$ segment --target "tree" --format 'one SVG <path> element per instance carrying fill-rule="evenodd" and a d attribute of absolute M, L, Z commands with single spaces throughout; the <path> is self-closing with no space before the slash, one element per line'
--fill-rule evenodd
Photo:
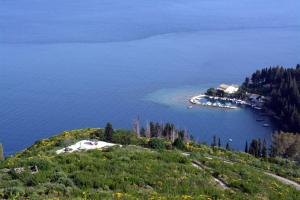
<path fill-rule="evenodd" d="M 248 78 L 247 76 L 244 83 L 244 87 L 248 87 L 250 82 L 249 76 Z"/>
<path fill-rule="evenodd" d="M 260 157 L 261 157 L 262 153 L 262 146 L 261 139 L 258 139 L 258 149 L 257 156 Z"/>
<path fill-rule="evenodd" d="M 217 146 L 217 140 L 215 134 L 213 137 L 213 141 L 211 145 L 213 147 Z"/>
<path fill-rule="evenodd" d="M 281 130 L 291 132 L 300 132 L 300 73 L 299 64 L 294 68 L 284 68 L 279 66 L 267 68 L 259 70 L 252 74 L 251 81 L 247 78 L 242 86 L 244 90 L 250 93 L 254 93 L 268 97 L 264 104 L 264 108 L 265 107 L 273 112 L 279 122 Z"/>
<path fill-rule="evenodd" d="M 249 154 L 255 155 L 253 156 L 257 157 L 259 156 L 259 144 L 258 140 L 255 139 L 254 138 L 250 144 L 249 151 L 248 150 Z"/>
<path fill-rule="evenodd" d="M 142 127 L 140 131 L 140 135 L 143 137 L 146 137 L 146 131 L 144 127 Z"/>
<path fill-rule="evenodd" d="M 146 126 L 146 130 L 145 134 L 147 138 L 150 138 L 151 136 L 150 124 L 148 122 Z"/>
<path fill-rule="evenodd" d="M 209 88 L 206 93 L 206 95 L 211 96 L 216 96 L 217 95 L 217 91 L 213 88 Z"/>
<path fill-rule="evenodd" d="M 133 121 L 133 132 L 137 135 L 135 136 L 140 137 L 141 133 L 140 135 L 140 123 L 139 118 Z"/>
<path fill-rule="evenodd" d="M 265 138 L 263 141 L 262 148 L 262 156 L 263 158 L 267 158 L 267 146 Z"/>
<path fill-rule="evenodd" d="M 2 144 L 0 142 L 0 161 L 4 160 L 4 153 Z"/>
<path fill-rule="evenodd" d="M 165 149 L 165 145 L 163 140 L 159 138 L 151 138 L 148 144 L 150 148 L 157 149 Z"/>
<path fill-rule="evenodd" d="M 156 126 L 154 122 L 150 122 L 149 126 L 150 124 L 150 132 L 151 138 L 156 137 L 157 137 L 157 131 Z"/>
<path fill-rule="evenodd" d="M 113 132 L 114 132 L 112 125 L 109 121 L 106 125 L 104 135 L 105 140 L 108 141 L 112 141 Z"/>
<path fill-rule="evenodd" d="M 162 135 L 167 139 L 170 139 L 171 137 L 172 132 L 174 131 L 175 127 L 174 125 L 170 123 L 166 123 L 166 124 L 163 129 Z"/>
<path fill-rule="evenodd" d="M 162 125 L 161 125 L 158 123 L 156 123 L 155 128 L 156 133 L 156 137 L 160 138 L 162 135 Z"/>
<path fill-rule="evenodd" d="M 230 147 L 228 141 L 226 144 L 226 150 L 230 150 Z"/>
<path fill-rule="evenodd" d="M 221 140 L 222 139 L 218 138 L 218 147 L 221 147 Z"/>
<path fill-rule="evenodd" d="M 173 144 L 174 147 L 179 149 L 184 150 L 185 149 L 185 145 L 183 139 L 179 137 L 177 138 L 176 138 Z"/>
<path fill-rule="evenodd" d="M 186 143 L 190 141 L 190 137 L 188 132 L 185 128 L 185 130 L 183 130 L 184 134 L 183 140 L 184 138 L 184 142 L 186 142 Z"/>
<path fill-rule="evenodd" d="M 248 153 L 249 152 L 248 147 L 248 143 L 246 139 L 245 150 L 245 152 Z"/>
<path fill-rule="evenodd" d="M 293 159 L 298 160 L 300 160 L 300 134 L 297 134 L 280 132 L 272 135 L 271 155 L 272 157 L 279 156 Z"/>

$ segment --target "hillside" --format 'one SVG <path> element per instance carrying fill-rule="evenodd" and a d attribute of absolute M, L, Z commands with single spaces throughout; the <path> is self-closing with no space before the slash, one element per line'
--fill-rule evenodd
<path fill-rule="evenodd" d="M 279 128 L 284 131 L 296 132 L 300 132 L 300 66 L 299 64 L 294 68 L 274 67 L 266 68 L 259 70 L 252 74 L 251 78 L 247 78 L 243 84 L 243 89 L 248 92 L 263 95 L 268 97 L 270 99 L 265 103 L 265 107 L 269 109 L 272 113 L 273 117 L 279 121 L 280 127 Z"/>
<path fill-rule="evenodd" d="M 294 162 L 277 158 L 268 161 L 256 158 L 248 154 L 241 152 L 228 151 L 222 148 L 190 143 L 185 143 L 181 150 L 177 149 L 168 140 L 153 138 L 136 137 L 133 133 L 123 130 L 117 130 L 113 133 L 111 142 L 122 144 L 122 147 L 116 146 L 100 150 L 93 150 L 69 153 L 55 154 L 57 150 L 83 139 L 90 139 L 103 140 L 103 129 L 97 129 L 92 128 L 64 132 L 51 138 L 38 141 L 32 146 L 0 163 L 0 199 L 115 199 L 241 199 L 300 199 L 300 191 L 294 186 L 287 185 L 272 176 L 276 174 L 296 182 L 300 183 L 300 166 Z M 15 169 L 22 167 L 26 170 L 21 172 Z M 27 170 L 29 166 L 34 166 L 33 170 Z"/>

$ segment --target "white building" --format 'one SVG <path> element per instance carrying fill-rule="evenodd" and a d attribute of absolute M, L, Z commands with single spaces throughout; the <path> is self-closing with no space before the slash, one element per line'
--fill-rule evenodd
<path fill-rule="evenodd" d="M 82 140 L 78 142 L 77 143 L 59 150 L 56 151 L 57 154 L 65 153 L 67 152 L 71 153 L 72 152 L 84 150 L 101 149 L 108 147 L 111 147 L 116 145 L 118 144 L 109 143 L 102 141 L 94 141 L 86 140 Z M 121 147 L 123 145 L 117 145 Z"/>
<path fill-rule="evenodd" d="M 239 90 L 239 86 L 237 85 L 232 85 L 222 84 L 216 89 L 223 91 L 225 92 L 223 93 L 231 94 L 235 93 Z"/>

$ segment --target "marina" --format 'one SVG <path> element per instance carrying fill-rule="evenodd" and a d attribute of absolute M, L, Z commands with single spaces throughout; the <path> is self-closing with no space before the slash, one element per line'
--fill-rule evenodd
<path fill-rule="evenodd" d="M 210 96 L 203 94 L 199 94 L 201 95 L 194 96 L 190 99 L 190 103 L 197 105 L 215 107 L 227 109 L 236 109 L 240 108 L 237 106 L 242 105 L 252 105 L 245 101 L 237 99 L 233 99 L 224 97 L 216 97 Z"/>

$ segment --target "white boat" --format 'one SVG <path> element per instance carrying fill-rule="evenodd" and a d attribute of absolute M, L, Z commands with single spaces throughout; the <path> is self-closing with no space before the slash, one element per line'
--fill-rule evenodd
<path fill-rule="evenodd" d="M 267 124 L 263 124 L 264 127 L 269 127 L 271 125 Z"/>

